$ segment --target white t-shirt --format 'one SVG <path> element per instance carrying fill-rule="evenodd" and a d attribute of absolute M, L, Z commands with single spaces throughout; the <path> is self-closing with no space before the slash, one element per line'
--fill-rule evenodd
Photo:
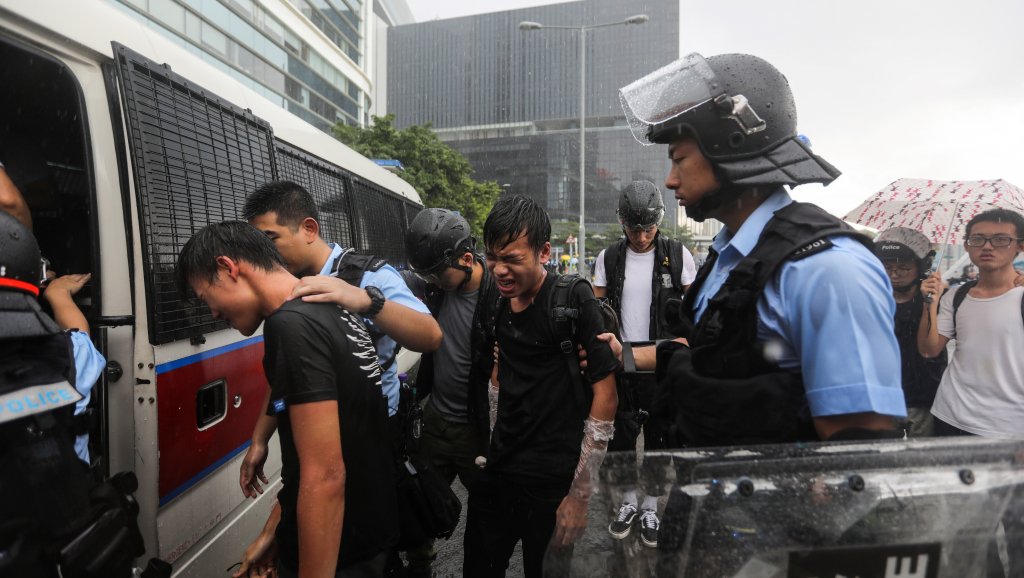
<path fill-rule="evenodd" d="M 654 248 L 644 253 L 637 253 L 626 246 L 625 273 L 621 303 L 620 319 L 622 339 L 626 341 L 645 341 L 649 340 L 650 310 L 652 299 L 652 279 L 654 268 L 655 252 Z M 689 251 L 683 246 L 682 251 L 683 267 L 680 281 L 681 285 L 690 285 L 696 277 L 696 267 Z M 597 257 L 594 272 L 594 286 L 607 288 L 608 282 L 604 264 L 605 249 Z"/>
<path fill-rule="evenodd" d="M 1021 317 L 1021 304 L 1024 288 L 1017 287 L 995 298 L 980 299 L 967 295 L 958 309 L 954 328 L 952 305 L 955 290 L 948 291 L 940 301 L 937 332 L 950 339 L 956 339 L 956 347 L 940 383 L 932 411 L 936 417 L 964 431 L 987 437 L 1024 440 L 1024 324 Z"/>

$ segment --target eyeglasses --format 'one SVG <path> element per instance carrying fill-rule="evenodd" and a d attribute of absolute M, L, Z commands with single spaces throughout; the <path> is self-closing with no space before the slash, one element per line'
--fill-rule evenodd
<path fill-rule="evenodd" d="M 888 274 L 907 274 L 913 272 L 915 268 L 913 266 L 905 264 L 891 264 L 887 263 L 883 265 L 885 270 Z"/>
<path fill-rule="evenodd" d="M 993 248 L 1003 248 L 1008 247 L 1015 242 L 1023 241 L 1024 239 L 1016 238 L 1003 235 L 999 235 L 988 237 L 981 235 L 972 235 L 966 238 L 965 244 L 969 247 L 983 247 L 987 243 L 991 243 Z"/>

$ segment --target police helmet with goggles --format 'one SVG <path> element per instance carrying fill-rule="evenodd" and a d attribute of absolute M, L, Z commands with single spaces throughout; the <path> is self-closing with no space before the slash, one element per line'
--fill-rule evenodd
<path fill-rule="evenodd" d="M 645 230 L 660 224 L 665 214 L 665 206 L 661 191 L 651 181 L 633 181 L 623 189 L 619 197 L 617 213 L 620 224 L 625 228 L 636 230 Z"/>
<path fill-rule="evenodd" d="M 830 183 L 841 174 L 836 168 L 812 152 L 807 142 L 798 138 L 796 106 L 788 81 L 775 67 L 761 58 L 745 54 L 727 54 L 707 57 L 692 53 L 620 89 L 620 101 L 635 138 L 642 144 L 668 144 L 680 138 L 692 137 L 714 169 L 722 187 L 708 194 L 699 203 L 687 207 L 688 216 L 699 221 L 705 220 L 708 211 L 736 198 L 745 190 L 756 187 L 794 186 L 806 183 Z"/>
<path fill-rule="evenodd" d="M 459 264 L 458 260 L 467 252 L 475 253 L 476 239 L 472 236 L 470 226 L 464 217 L 450 210 L 439 208 L 428 208 L 419 212 L 410 224 L 405 239 L 406 251 L 411 269 L 419 277 L 429 283 L 440 285 L 440 277 L 448 267 L 452 267 L 463 271 L 467 275 L 460 287 L 468 281 L 472 273 L 472 268 Z"/>

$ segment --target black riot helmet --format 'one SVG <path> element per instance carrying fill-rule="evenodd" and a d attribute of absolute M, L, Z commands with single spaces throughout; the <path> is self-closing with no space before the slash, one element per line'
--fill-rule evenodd
<path fill-rule="evenodd" d="M 668 144 L 679 138 L 692 137 L 713 167 L 722 186 L 720 190 L 707 195 L 697 206 L 687 207 L 688 215 L 702 221 L 707 211 L 735 198 L 744 190 L 755 187 L 793 186 L 813 182 L 829 184 L 841 173 L 828 162 L 811 152 L 809 145 L 797 137 L 797 111 L 788 81 L 774 66 L 759 57 L 743 54 L 725 54 L 706 58 L 693 53 L 620 89 L 620 100 L 635 137 L 641 144 Z"/>
<path fill-rule="evenodd" d="M 9 339 L 21 339 L 51 335 L 61 332 L 56 323 L 41 311 L 37 298 L 39 294 L 42 271 L 41 254 L 36 240 L 32 233 L 16 219 L 0 209 L 0 342 Z"/>
<path fill-rule="evenodd" d="M 406 251 L 411 269 L 415 274 L 429 283 L 439 285 L 439 275 L 450 266 L 462 270 L 466 276 L 460 288 L 468 282 L 472 274 L 472 268 L 458 264 L 458 259 L 467 252 L 475 253 L 476 239 L 472 236 L 470 227 L 465 218 L 455 212 L 440 208 L 428 208 L 419 212 L 410 224 L 405 239 Z"/>
<path fill-rule="evenodd" d="M 619 197 L 619 203 L 617 213 L 621 226 L 635 228 L 643 228 L 660 224 L 665 212 L 665 207 L 661 192 L 658 187 L 649 181 L 633 181 L 623 189 Z"/>

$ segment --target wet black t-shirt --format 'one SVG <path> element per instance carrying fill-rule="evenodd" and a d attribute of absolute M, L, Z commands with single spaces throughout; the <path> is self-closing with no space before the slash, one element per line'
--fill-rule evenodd
<path fill-rule="evenodd" d="M 937 389 L 947 364 L 947 355 L 944 348 L 937 357 L 931 359 L 925 358 L 919 354 L 917 339 L 918 330 L 923 310 L 923 298 L 918 292 L 911 301 L 897 304 L 894 319 L 896 337 L 899 344 L 901 357 L 902 385 L 907 407 L 916 408 L 930 408 L 935 398 Z"/>
<path fill-rule="evenodd" d="M 584 405 L 572 390 L 574 386 L 566 361 L 551 327 L 548 297 L 558 276 L 549 274 L 533 303 L 522 312 L 513 313 L 507 302 L 494 320 L 499 352 L 499 379 L 500 389 L 497 421 L 492 435 L 486 471 L 515 481 L 569 486 L 578 462 L 584 422 L 589 413 L 592 390 L 587 386 Z M 617 370 L 618 363 L 607 344 L 596 339 L 604 330 L 599 306 L 589 285 L 581 283 L 576 286 L 576 302 L 581 303 L 576 338 L 588 352 L 588 365 L 584 381 L 591 385 Z"/>
<path fill-rule="evenodd" d="M 360 319 L 333 305 L 308 303 L 296 299 L 286 303 L 266 320 L 264 328 L 265 347 L 264 368 L 272 390 L 269 413 L 277 416 L 282 456 L 283 488 L 277 496 L 283 511 L 277 532 L 281 562 L 293 570 L 298 566 L 297 504 L 300 468 L 287 408 L 299 404 L 335 400 L 338 404 L 342 449 L 346 472 L 344 521 L 338 567 L 342 568 L 374 556 L 394 545 L 398 537 L 396 493 L 390 445 L 388 441 L 386 402 L 382 392 L 376 350 Z"/>

